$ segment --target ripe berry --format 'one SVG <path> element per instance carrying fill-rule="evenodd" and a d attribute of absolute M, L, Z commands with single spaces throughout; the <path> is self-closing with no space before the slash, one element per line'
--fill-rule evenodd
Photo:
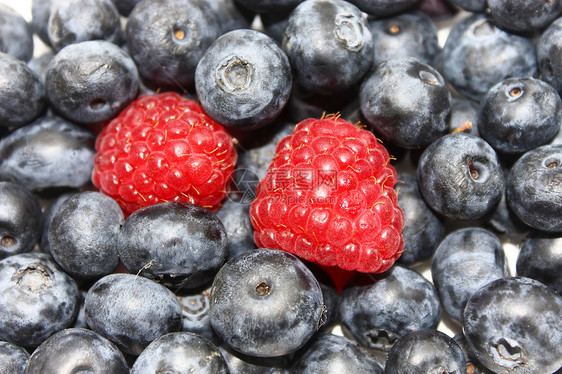
<path fill-rule="evenodd" d="M 178 94 L 169 92 L 160 95 L 142 96 L 134 102 L 106 126 L 96 140 L 96 154 L 92 179 L 93 183 L 104 193 L 116 199 L 127 215 L 142 207 L 165 201 L 182 201 L 216 210 L 226 194 L 226 184 L 233 170 L 237 155 L 230 136 L 224 129 L 210 118 L 195 101 L 182 98 Z"/>

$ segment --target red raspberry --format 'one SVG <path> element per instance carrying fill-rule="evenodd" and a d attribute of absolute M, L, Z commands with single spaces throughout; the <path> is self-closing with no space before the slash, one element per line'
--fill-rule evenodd
<path fill-rule="evenodd" d="M 218 124 L 209 117 L 198 103 L 192 100 L 186 99 L 175 93 L 168 92 L 163 94 L 142 96 L 128 106 L 121 114 L 106 125 L 96 140 L 96 152 L 92 181 L 102 192 L 114 198 L 121 206 L 127 215 L 142 207 L 165 201 L 182 201 L 202 206 L 216 211 L 226 194 L 226 184 L 233 171 L 237 156 L 231 136 Z"/>
<path fill-rule="evenodd" d="M 294 133 L 281 140 L 276 149 L 276 153 L 265 177 L 257 186 L 257 196 L 251 206 L 250 213 L 255 232 L 255 240 L 258 247 L 282 249 L 309 261 L 315 262 L 323 266 L 369 273 L 378 273 L 389 269 L 402 253 L 404 244 L 402 233 L 404 218 L 402 210 L 398 207 L 396 193 L 393 187 L 397 180 L 396 170 L 389 163 L 391 158 L 384 146 L 370 133 L 334 116 L 321 119 L 308 119 L 301 122 L 295 127 Z M 340 272 L 335 278 L 342 278 Z"/>

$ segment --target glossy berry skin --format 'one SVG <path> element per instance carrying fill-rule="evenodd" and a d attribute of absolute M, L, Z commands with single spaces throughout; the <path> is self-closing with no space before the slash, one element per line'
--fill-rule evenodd
<path fill-rule="evenodd" d="M 119 14 L 115 6 L 111 0 L 70 0 L 53 7 L 48 22 L 48 35 L 51 45 L 56 52 L 68 45 L 85 41 L 94 40 L 105 40 L 114 43 L 119 44 L 122 38 L 122 32 Z"/>
<path fill-rule="evenodd" d="M 106 194 L 116 199 L 127 216 L 141 207 L 165 201 L 184 201 L 216 211 L 226 195 L 226 184 L 233 171 L 237 156 L 231 137 L 221 126 L 211 119 L 195 101 L 183 98 L 172 92 L 162 94 L 141 96 L 115 119 L 106 125 L 96 140 L 96 153 L 92 178 L 93 184 Z"/>
<path fill-rule="evenodd" d="M 0 340 L 8 341 L 23 347 L 37 347 L 50 336 L 63 329 L 71 326 L 78 310 L 80 295 L 76 282 L 60 269 L 48 255 L 37 253 L 24 253 L 11 256 L 0 261 L 0 314 L 2 318 L 0 322 Z"/>
<path fill-rule="evenodd" d="M 337 117 L 329 117 L 319 120 L 311 119 L 298 123 L 292 135 L 286 137 L 279 142 L 274 159 L 270 166 L 266 176 L 258 185 L 256 198 L 250 208 L 250 214 L 255 231 L 254 238 L 258 247 L 279 248 L 294 254 L 304 259 L 325 266 L 370 273 L 382 272 L 391 267 L 402 251 L 404 243 L 401 233 L 403 225 L 403 214 L 396 202 L 396 193 L 393 188 L 396 181 L 396 172 L 390 161 L 388 153 L 372 134 Z"/>
<path fill-rule="evenodd" d="M 389 351 L 399 338 L 411 332 L 428 328 L 436 328 L 440 318 L 441 308 L 438 295 L 433 285 L 420 274 L 413 270 L 398 265 L 393 267 L 387 272 L 371 276 L 371 283 L 347 288 L 342 292 L 338 311 L 344 328 L 364 347 L 385 351 Z"/>
<path fill-rule="evenodd" d="M 498 26 L 515 33 L 525 33 L 529 34 L 540 31 L 545 28 L 562 13 L 562 1 L 558 0 L 539 1 L 529 0 L 487 0 L 488 8 L 492 19 Z"/>
<path fill-rule="evenodd" d="M 441 61 L 443 76 L 460 94 L 474 101 L 479 102 L 492 86 L 510 77 L 532 77 L 537 75 L 538 71 L 535 46 L 531 39 L 504 31 L 499 28 L 483 14 L 474 14 L 454 25 L 449 34 L 442 50 Z"/>
<path fill-rule="evenodd" d="M 49 229 L 49 246 L 51 255 L 63 270 L 76 279 L 87 279 L 94 280 L 111 273 L 117 266 L 119 262 L 117 247 L 117 240 L 120 228 L 124 221 L 123 213 L 118 204 L 111 197 L 95 191 L 85 191 L 76 194 L 64 201 L 54 214 Z"/>
<path fill-rule="evenodd" d="M 511 78 L 494 85 L 482 100 L 480 113 L 478 119 L 478 127 L 479 133 L 495 150 L 504 154 L 520 154 L 547 143 L 558 133 L 562 124 L 562 101 L 558 93 L 553 87 L 541 80 L 533 78 Z"/>
<path fill-rule="evenodd" d="M 91 286 L 85 298 L 85 315 L 88 326 L 93 330 L 116 344 L 121 351 L 125 353 L 138 356 L 153 340 L 167 333 L 179 331 L 181 327 L 181 307 L 177 298 L 172 292 L 165 287 L 149 279 L 131 274 L 118 273 L 105 276 Z"/>
<path fill-rule="evenodd" d="M 212 212 L 202 207 L 182 202 L 163 202 L 139 209 L 129 216 L 119 231 L 116 243 L 120 258 L 125 267 L 132 273 L 148 277 L 172 289 L 177 290 L 181 288 L 196 288 L 212 280 L 215 274 L 228 258 L 226 230 L 217 216 Z"/>
<path fill-rule="evenodd" d="M 319 283 L 309 269 L 296 256 L 280 250 L 260 248 L 243 254 L 227 262 L 216 275 L 211 290 L 211 323 L 218 336 L 235 350 L 247 355 L 261 357 L 272 357 L 285 355 L 293 352 L 305 344 L 317 330 L 322 313 L 323 298 Z"/>
<path fill-rule="evenodd" d="M 362 83 L 359 96 L 361 111 L 367 122 L 372 127 L 374 132 L 393 144 L 405 148 L 421 148 L 430 144 L 444 134 L 447 127 L 446 118 L 450 110 L 451 102 L 451 95 L 441 74 L 430 66 L 412 57 L 387 60 L 378 64 L 374 70 Z"/>
<path fill-rule="evenodd" d="M 562 295 L 562 259 L 562 239 L 559 235 L 553 234 L 547 234 L 537 231 L 533 231 L 523 242 L 517 258 L 516 267 L 517 275 L 534 279 L 543 283 L 556 291 Z"/>
<path fill-rule="evenodd" d="M 358 83 L 370 69 L 373 61 L 373 39 L 367 22 L 358 8 L 352 4 L 341 0 L 306 0 L 294 9 L 291 13 L 283 36 L 282 47 L 289 58 L 294 74 L 295 82 L 307 90 L 316 93 L 324 94 L 342 91 Z"/>
<path fill-rule="evenodd" d="M 513 165 L 508 175 L 507 182 L 506 198 L 509 205 L 518 217 L 526 224 L 535 229 L 547 232 L 562 232 L 562 218 L 559 213 L 562 208 L 562 185 L 560 169 L 562 165 L 562 145 L 545 145 L 526 152 Z"/>
<path fill-rule="evenodd" d="M 429 329 L 425 329 L 412 332 L 398 340 L 389 353 L 386 363 L 385 370 L 385 374 L 414 373 L 466 373 L 466 363 L 462 349 L 459 346 L 452 338 L 437 330 Z"/>
<path fill-rule="evenodd" d="M 23 61 L 27 62 L 32 58 L 34 46 L 32 29 L 23 16 L 10 7 L 2 5 L 0 8 L 0 51 Z"/>
<path fill-rule="evenodd" d="M 218 348 L 208 340 L 194 333 L 182 332 L 171 333 L 166 334 L 155 340 L 146 348 L 136 360 L 131 370 L 131 374 L 150 374 L 164 372 L 214 374 L 228 374 L 229 370 L 225 360 Z"/>
<path fill-rule="evenodd" d="M 194 82 L 195 69 L 204 52 L 222 33 L 222 28 L 216 14 L 204 9 L 197 0 L 172 0 L 156 1 L 144 0 L 138 3 L 129 15 L 126 30 L 127 44 L 132 57 L 139 68 L 140 75 L 145 83 L 151 87 L 179 91 L 186 91 Z"/>
<path fill-rule="evenodd" d="M 0 51 L 0 128 L 7 129 L 16 128 L 28 124 L 38 117 L 44 110 L 47 104 L 45 90 L 42 80 L 27 66 L 25 62 Z"/>
<path fill-rule="evenodd" d="M 197 65 L 195 73 L 195 82 L 198 99 L 208 115 L 218 122 L 225 126 L 246 130 L 262 127 L 272 122 L 281 112 L 288 100 L 291 92 L 292 82 L 291 68 L 287 56 L 273 39 L 259 31 L 238 29 L 227 33 L 218 38 L 206 51 Z"/>
<path fill-rule="evenodd" d="M 499 202 L 505 185 L 503 173 L 496 153 L 491 146 L 479 137 L 461 132 L 447 135 L 434 142 L 422 153 L 417 167 L 420 190 L 427 204 L 440 215 L 459 220 L 468 220 L 480 218 L 493 210 Z"/>
<path fill-rule="evenodd" d="M 223 343 L 218 347 L 226 361 L 231 374 L 289 374 L 291 373 L 290 369 L 292 361 L 292 354 L 274 357 L 257 357 L 245 355 L 233 349 L 226 344 Z"/>
<path fill-rule="evenodd" d="M 358 7 L 363 11 L 367 13 L 376 17 L 382 18 L 398 14 L 408 10 L 413 7 L 417 0 L 351 0 L 350 2 L 354 4 Z"/>
<path fill-rule="evenodd" d="M 0 173 L 33 191 L 61 187 L 79 188 L 89 185 L 94 161 L 95 150 L 94 148 L 95 138 L 92 132 L 80 127 L 57 116 L 46 116 L 38 119 L 32 123 L 16 130 L 0 140 Z"/>
<path fill-rule="evenodd" d="M 51 201 L 49 205 L 44 208 L 43 213 L 43 224 L 40 241 L 40 247 L 41 251 L 45 253 L 50 254 L 50 249 L 48 235 L 52 220 L 55 213 L 62 204 L 65 201 L 74 194 L 78 191 L 71 191 L 69 192 L 60 194 L 56 198 Z"/>
<path fill-rule="evenodd" d="M 525 277 L 514 277 L 496 280 L 479 289 L 468 301 L 464 311 L 463 330 L 467 340 L 477 359 L 493 372 L 528 373 L 553 373 L 562 366 L 562 297 L 542 283 Z"/>
<path fill-rule="evenodd" d="M 129 368 L 123 355 L 115 345 L 105 338 L 91 330 L 80 328 L 70 328 L 61 331 L 51 336 L 36 349 L 31 356 L 25 370 L 25 374 L 38 374 L 50 372 L 72 373 L 77 372 L 87 372 L 93 374 L 103 374 L 107 373 L 118 374 L 129 374 Z"/>
<path fill-rule="evenodd" d="M 373 358 L 364 351 L 355 343 L 345 337 L 327 333 L 320 336 L 298 353 L 292 368 L 295 372 L 306 374 L 322 373 L 331 374 L 341 374 L 344 367 L 346 373 L 364 373 L 381 374 L 385 371 Z"/>
<path fill-rule="evenodd" d="M 43 217 L 40 204 L 37 197 L 18 184 L 10 182 L 0 182 L 0 259 L 19 253 L 31 252 L 41 236 Z"/>
<path fill-rule="evenodd" d="M 137 68 L 131 57 L 116 45 L 110 42 L 101 40 L 92 40 L 69 45 L 58 52 L 49 65 L 45 79 L 47 95 L 52 108 L 65 118 L 84 125 L 100 124 L 115 117 L 130 103 L 134 100 L 138 92 L 139 80 Z"/>
<path fill-rule="evenodd" d="M 27 364 L 29 360 L 30 354 L 23 348 L 15 344 L 3 341 L 0 341 L 0 372 L 4 373 L 19 374 L 24 374 L 25 369 Z"/>
<path fill-rule="evenodd" d="M 501 241 L 491 232 L 482 228 L 471 227 L 456 230 L 447 235 L 439 245 L 431 262 L 431 272 L 433 281 L 439 295 L 443 309 L 451 316 L 457 320 L 462 322 L 462 314 L 467 301 L 473 293 L 491 281 L 509 276 L 509 272 Z"/>
<path fill-rule="evenodd" d="M 552 23 L 541 35 L 537 43 L 537 54 L 538 64 L 541 74 L 541 79 L 552 85 L 557 90 L 559 94 L 562 94 L 562 18 L 559 18 Z"/>
<path fill-rule="evenodd" d="M 445 233 L 444 225 L 440 218 L 433 212 L 425 202 L 419 190 L 418 182 L 416 176 L 404 173 L 398 173 L 398 183 L 394 186 L 397 191 L 398 205 L 404 213 L 404 218 L 405 224 L 402 232 L 404 239 L 404 246 L 405 250 L 398 260 L 398 263 L 405 265 L 412 265 L 427 260 L 432 256 Z"/>

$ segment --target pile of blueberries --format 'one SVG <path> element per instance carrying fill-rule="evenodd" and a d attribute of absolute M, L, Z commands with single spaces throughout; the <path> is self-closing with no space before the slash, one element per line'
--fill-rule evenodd
<path fill-rule="evenodd" d="M 4 5 L 0 8 L 0 373 L 504 373 L 547 374 L 561 372 L 562 360 L 562 0 L 33 0 L 31 22 Z M 275 152 L 276 144 L 303 119 L 334 113 L 373 132 L 396 158 L 398 202 L 405 214 L 405 250 L 396 265 L 383 274 L 357 274 L 339 294 L 319 267 L 278 249 L 256 249 L 248 208 Z M 147 206 L 126 217 L 117 203 L 91 186 L 96 133 L 140 95 L 172 90 L 199 101 L 207 113 L 235 136 L 239 158 L 229 195 L 217 213 L 187 203 L 171 202 Z M 510 272 L 504 249 L 506 242 L 518 246 L 515 273 Z M 453 24 L 444 44 L 438 44 L 438 24 Z M 443 320 L 457 334 L 451 337 L 436 328 Z M 36 55 L 37 43 L 45 43 L 47 53 Z"/>

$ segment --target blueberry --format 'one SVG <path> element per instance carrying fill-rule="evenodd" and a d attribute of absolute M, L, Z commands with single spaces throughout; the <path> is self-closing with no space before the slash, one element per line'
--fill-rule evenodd
<path fill-rule="evenodd" d="M 106 41 L 96 40 L 71 44 L 59 51 L 49 65 L 45 79 L 47 95 L 52 108 L 71 121 L 86 125 L 98 124 L 113 118 L 131 102 L 135 99 L 138 91 L 139 81 L 137 68 L 133 60 L 126 53 L 113 43 Z"/>
<path fill-rule="evenodd" d="M 122 39 L 121 23 L 118 11 L 111 0 L 69 0 L 52 8 L 48 23 L 48 35 L 51 45 L 55 51 L 59 51 L 66 46 L 72 44 L 92 40 L 105 40 L 114 43 L 119 44 Z"/>
<path fill-rule="evenodd" d="M 293 9 L 282 11 L 271 11 L 258 14 L 263 26 L 263 31 L 269 36 L 281 45 L 283 37 L 284 32 L 289 19 L 289 17 Z"/>
<path fill-rule="evenodd" d="M 226 230 L 218 217 L 212 212 L 199 206 L 180 202 L 164 202 L 139 209 L 129 216 L 119 231 L 117 243 L 120 258 L 125 267 L 132 273 L 148 277 L 174 289 L 199 287 L 212 280 L 215 274 L 228 258 Z"/>
<path fill-rule="evenodd" d="M 352 4 L 341 0 L 307 0 L 296 7 L 290 15 L 284 34 L 281 46 L 289 58 L 296 82 L 307 90 L 317 93 L 324 94 L 342 91 L 360 82 L 370 69 L 373 61 L 373 40 L 368 23 L 358 8 Z"/>
<path fill-rule="evenodd" d="M 130 371 L 123 355 L 114 344 L 100 335 L 90 330 L 79 328 L 69 328 L 54 334 L 46 340 L 33 352 L 25 369 L 25 374 L 61 373 L 122 374 L 128 374 Z"/>
<path fill-rule="evenodd" d="M 227 242 L 228 258 L 233 258 L 245 252 L 256 248 L 253 238 L 254 229 L 251 223 L 249 212 L 249 205 L 228 199 L 223 205 L 216 214 L 221 221 L 225 228 L 226 232 Z"/>
<path fill-rule="evenodd" d="M 562 1 L 558 0 L 537 1 L 533 0 L 487 0 L 488 9 L 494 22 L 501 27 L 512 32 L 521 33 L 532 33 L 544 29 L 562 13 Z"/>
<path fill-rule="evenodd" d="M 262 13 L 263 12 L 280 12 L 293 9 L 304 0 L 235 0 L 243 6 L 256 12 Z"/>
<path fill-rule="evenodd" d="M 559 94 L 562 94 L 562 17 L 552 23 L 541 35 L 537 43 L 537 54 L 538 64 L 541 74 L 542 79 L 553 86 L 557 90 Z"/>
<path fill-rule="evenodd" d="M 515 77 L 532 77 L 537 75 L 538 70 L 535 46 L 531 39 L 509 33 L 498 28 L 483 14 L 475 14 L 453 25 L 444 45 L 441 56 L 442 72 L 446 80 L 462 95 L 472 100 L 479 102 L 492 86 L 508 78 Z"/>
<path fill-rule="evenodd" d="M 449 0 L 452 4 L 456 5 L 462 9 L 470 12 L 481 13 L 482 13 L 486 10 L 487 6 L 487 0 Z"/>
<path fill-rule="evenodd" d="M 10 7 L 1 4 L 0 9 L 0 51 L 26 62 L 32 58 L 34 46 L 32 29 L 23 16 Z"/>
<path fill-rule="evenodd" d="M 219 343 L 220 341 L 212 328 L 210 314 L 210 288 L 206 288 L 201 291 L 196 291 L 192 293 L 178 295 L 178 299 L 182 307 L 182 326 L 181 331 L 195 333 L 209 340 L 214 343 Z"/>
<path fill-rule="evenodd" d="M 49 65 L 55 55 L 54 51 L 48 50 L 42 54 L 34 57 L 27 63 L 28 67 L 41 79 L 44 84 L 45 81 L 46 73 Z"/>
<path fill-rule="evenodd" d="M 31 124 L 16 130 L 6 137 L 0 140 L 0 174 L 12 179 L 23 185 L 30 190 L 36 190 L 60 187 L 80 188 L 90 184 L 95 152 L 94 146 L 95 138 L 93 133 L 61 118 L 56 116 L 48 116 L 39 118 Z"/>
<path fill-rule="evenodd" d="M 461 132 L 444 136 L 433 143 L 422 153 L 417 167 L 420 190 L 425 201 L 434 210 L 441 215 L 458 220 L 468 220 L 480 218 L 493 210 L 499 202 L 505 185 L 503 173 L 496 153 L 491 146 L 479 137 Z"/>
<path fill-rule="evenodd" d="M 520 154 L 545 144 L 552 140 L 559 130 L 562 123 L 562 101 L 558 93 L 553 87 L 541 80 L 533 78 L 510 78 L 499 83 L 492 87 L 482 100 L 481 108 L 478 120 L 479 133 L 496 151 L 506 154 Z"/>
<path fill-rule="evenodd" d="M 3 341 L 0 341 L 0 372 L 4 373 L 15 374 L 24 374 L 25 368 L 29 360 L 30 354 L 23 348 L 15 344 Z"/>
<path fill-rule="evenodd" d="M 374 64 L 393 58 L 400 58 L 413 57 L 427 64 L 432 65 L 435 63 L 435 58 L 439 52 L 439 48 L 437 34 L 437 27 L 431 18 L 427 15 L 421 12 L 412 12 L 408 13 L 404 13 L 388 18 L 381 19 L 373 18 L 369 22 L 374 42 Z"/>
<path fill-rule="evenodd" d="M 211 324 L 221 339 L 237 351 L 251 356 L 266 357 L 280 356 L 294 352 L 308 341 L 318 328 L 323 308 L 322 292 L 318 283 L 311 271 L 295 256 L 287 252 L 274 249 L 257 249 L 245 253 L 227 262 L 216 275 L 211 290 Z"/>
<path fill-rule="evenodd" d="M 117 246 L 117 238 L 121 225 L 124 220 L 123 212 L 117 202 L 108 196 L 96 191 L 86 191 L 75 194 L 64 201 L 54 214 L 49 229 L 49 244 L 50 252 L 55 260 L 64 271 L 75 278 L 94 280 L 111 273 L 117 267 L 119 260 Z"/>
<path fill-rule="evenodd" d="M 500 201 L 496 207 L 492 211 L 492 212 L 482 217 L 481 222 L 484 225 L 497 233 L 502 235 L 506 234 L 515 236 L 516 235 L 520 235 L 526 233 L 530 228 L 519 219 L 508 204 L 506 197 L 506 188 L 504 188 Z M 504 169 L 504 175 L 509 174 L 509 170 Z"/>
<path fill-rule="evenodd" d="M 457 343 L 463 352 L 466 363 L 466 374 L 494 374 L 481 364 L 475 356 L 463 333 L 462 332 L 453 336 L 453 340 Z"/>
<path fill-rule="evenodd" d="M 90 328 L 116 344 L 121 351 L 125 353 L 138 356 L 152 341 L 165 334 L 181 330 L 181 306 L 176 296 L 167 288 L 149 279 L 131 274 L 116 273 L 105 276 L 92 285 L 88 291 L 85 301 L 85 310 L 86 322 Z"/>
<path fill-rule="evenodd" d="M 442 332 L 430 329 L 425 329 L 412 332 L 399 339 L 389 352 L 385 368 L 385 374 L 416 373 L 466 373 L 466 363 L 462 349 L 459 346 L 454 340 Z"/>
<path fill-rule="evenodd" d="M 494 280 L 509 276 L 507 263 L 501 241 L 491 232 L 485 229 L 476 227 L 470 227 L 456 230 L 447 235 L 439 245 L 431 262 L 431 275 L 440 298 L 442 307 L 447 313 L 458 321 L 462 321 L 463 310 L 470 296 L 481 287 Z"/>
<path fill-rule="evenodd" d="M 548 234 L 537 231 L 533 231 L 523 242 L 517 258 L 516 267 L 517 275 L 534 279 L 543 283 L 556 291 L 562 295 L 562 237 L 554 234 Z"/>
<path fill-rule="evenodd" d="M 562 297 L 542 283 L 525 277 L 499 278 L 476 291 L 468 301 L 464 311 L 463 330 L 467 340 L 478 360 L 493 372 L 526 373 L 553 373 L 562 366 Z"/>
<path fill-rule="evenodd" d="M 291 370 L 292 358 L 292 354 L 273 357 L 256 357 L 245 355 L 236 351 L 227 345 L 223 343 L 219 348 L 226 361 L 231 374 L 295 374 Z"/>
<path fill-rule="evenodd" d="M 374 349 L 388 351 L 399 338 L 413 331 L 429 328 L 436 328 L 440 318 L 441 308 L 438 295 L 433 285 L 420 274 L 413 270 L 400 266 L 395 266 L 385 273 L 371 275 L 372 280 L 370 284 L 345 288 L 340 297 L 339 312 L 343 327 L 363 346 Z"/>
<path fill-rule="evenodd" d="M 31 252 L 41 236 L 43 217 L 39 200 L 34 195 L 18 184 L 10 182 L 0 182 L 0 259 L 19 253 Z"/>
<path fill-rule="evenodd" d="M 215 120 L 225 126 L 246 130 L 265 126 L 278 117 L 288 101 L 292 85 L 291 67 L 288 58 L 275 41 L 263 33 L 255 30 L 244 30 L 240 29 L 229 32 L 218 38 L 207 50 L 203 55 L 197 66 L 195 73 L 195 82 L 198 98 L 206 112 Z"/>
<path fill-rule="evenodd" d="M 432 256 L 445 233 L 444 225 L 439 218 L 429 207 L 425 202 L 420 192 L 416 176 L 404 173 L 398 173 L 398 180 L 401 181 L 394 186 L 397 191 L 398 206 L 403 210 L 405 223 L 402 234 L 404 238 L 404 245 L 405 251 L 397 261 L 403 265 L 410 265 L 419 263 L 428 259 Z"/>
<path fill-rule="evenodd" d="M 118 10 L 119 14 L 125 17 L 128 17 L 133 8 L 142 0 L 112 0 L 113 3 L 116 9 Z"/>
<path fill-rule="evenodd" d="M 46 45 L 50 45 L 50 41 L 48 35 L 48 23 L 49 19 L 52 9 L 60 4 L 64 4 L 67 0 L 31 0 L 31 11 L 32 15 L 31 24 L 33 31 Z"/>
<path fill-rule="evenodd" d="M 20 127 L 31 122 L 39 116 L 44 110 L 47 104 L 45 93 L 45 88 L 41 79 L 27 66 L 25 62 L 7 54 L 0 52 L 0 128 L 5 128 L 7 129 Z"/>
<path fill-rule="evenodd" d="M 331 334 L 325 334 L 320 336 L 300 351 L 298 353 L 292 368 L 297 372 L 303 374 L 313 374 L 317 373 L 336 374 L 341 374 L 343 369 L 347 373 L 363 373 L 382 374 L 385 370 L 368 354 L 355 343 L 345 337 Z"/>
<path fill-rule="evenodd" d="M 451 110 L 446 120 L 448 127 L 448 133 L 459 132 L 465 132 L 479 137 L 478 128 L 478 118 L 480 110 L 480 105 L 473 101 L 467 99 L 455 97 L 451 102 Z"/>
<path fill-rule="evenodd" d="M 562 166 L 562 145 L 545 145 L 526 152 L 517 160 L 510 170 L 507 180 L 506 198 L 509 205 L 520 219 L 529 226 L 538 230 L 549 232 L 562 232 L 562 217 L 559 213 L 562 208 L 562 174 L 559 170 Z"/>
<path fill-rule="evenodd" d="M 131 370 L 131 374 L 176 373 L 192 373 L 225 374 L 229 373 L 228 367 L 224 358 L 218 348 L 208 340 L 196 334 L 187 332 L 177 332 L 166 334 L 155 340 L 146 348 L 136 360 Z"/>
<path fill-rule="evenodd" d="M 375 132 L 391 143 L 400 147 L 409 148 L 423 148 L 442 136 L 447 129 L 446 118 L 450 110 L 451 102 L 451 95 L 442 76 L 437 70 L 413 57 L 386 60 L 377 65 L 375 69 L 362 83 L 359 99 L 362 113 Z"/>
<path fill-rule="evenodd" d="M 130 54 L 138 66 L 141 77 L 146 84 L 158 88 L 185 91 L 193 84 L 196 66 L 206 50 L 219 36 L 223 31 L 215 13 L 202 8 L 197 0 L 165 0 L 159 1 L 143 0 L 137 4 L 129 16 L 126 28 L 126 37 Z"/>
<path fill-rule="evenodd" d="M 48 234 L 52 219 L 57 209 L 61 206 L 64 201 L 77 192 L 73 191 L 71 192 L 66 192 L 59 195 L 57 197 L 50 201 L 49 205 L 44 209 L 43 214 L 43 224 L 40 241 L 40 248 L 44 253 L 50 254 L 50 248 L 48 239 L 49 235 Z"/>
<path fill-rule="evenodd" d="M 358 7 L 363 11 L 377 17 L 382 18 L 398 14 L 406 11 L 412 8 L 419 0 L 350 0 L 350 2 L 354 4 Z"/>
<path fill-rule="evenodd" d="M 214 12 L 221 27 L 221 34 L 227 33 L 227 32 L 239 29 L 250 29 L 252 21 L 253 21 L 255 14 L 254 12 L 245 8 L 239 0 L 216 0 L 212 1 L 204 0 L 198 0 L 199 4 L 203 9 L 207 8 L 209 11 Z"/>
<path fill-rule="evenodd" d="M 74 320 L 78 309 L 80 295 L 77 284 L 68 275 L 63 272 L 47 254 L 31 253 L 24 253 L 11 256 L 0 261 L 0 317 L 0 339 L 25 347 L 37 347 L 50 336 L 59 331 L 70 326 Z"/>

